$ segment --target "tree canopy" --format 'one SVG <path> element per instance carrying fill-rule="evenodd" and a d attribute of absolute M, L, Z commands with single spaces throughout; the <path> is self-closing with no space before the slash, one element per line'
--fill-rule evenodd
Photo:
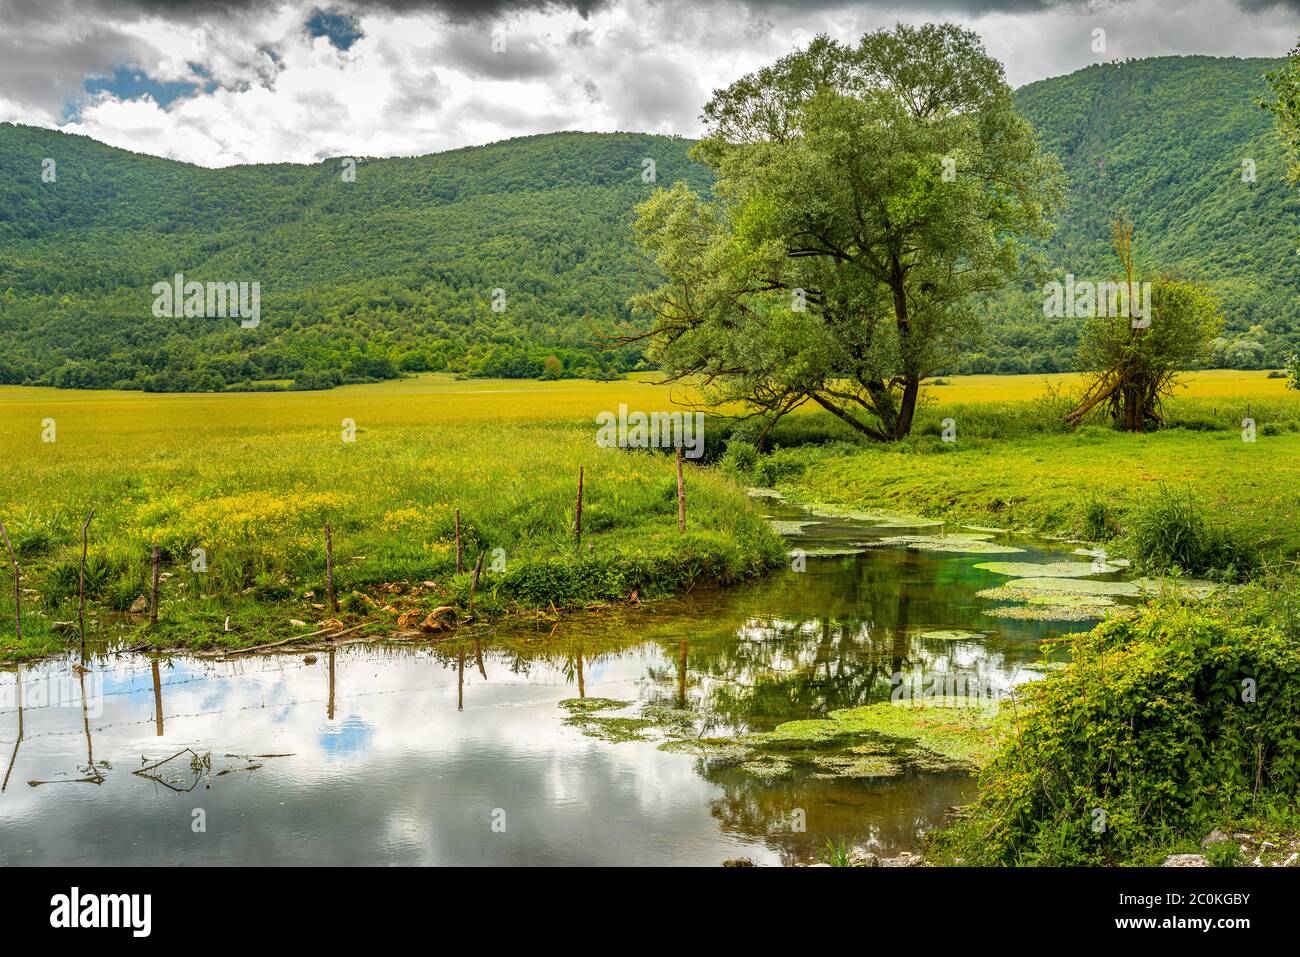
<path fill-rule="evenodd" d="M 805 402 L 814 402 L 874 440 L 896 440 L 910 432 L 921 380 L 950 361 L 961 339 L 975 331 L 980 298 L 1030 270 L 1025 238 L 1049 235 L 1049 214 L 1060 204 L 1059 166 L 1041 152 L 1030 126 L 1017 114 L 1000 64 L 985 53 L 977 35 L 950 23 L 878 31 L 849 46 L 824 37 L 716 93 L 703 110 L 708 132 L 692 153 L 717 173 L 712 199 L 681 183 L 638 206 L 637 236 L 667 281 L 633 300 L 651 318 L 651 330 L 630 337 L 651 341 L 651 357 L 673 376 L 701 376 L 711 402 L 742 401 L 770 422 Z"/>

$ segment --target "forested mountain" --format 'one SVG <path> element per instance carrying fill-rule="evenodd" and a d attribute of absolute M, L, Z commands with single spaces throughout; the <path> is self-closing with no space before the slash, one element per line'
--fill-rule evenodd
<path fill-rule="evenodd" d="M 5 124 L 0 127 L 0 381 L 171 390 L 207 389 L 253 380 L 290 379 L 309 386 L 395 375 L 397 370 L 454 369 L 505 375 L 541 375 L 546 357 L 560 358 L 565 375 L 605 376 L 639 361 L 635 349 L 611 354 L 593 344 L 592 324 L 628 319 L 625 302 L 640 280 L 628 238 L 632 207 L 657 187 L 644 174 L 651 158 L 658 183 L 685 179 L 706 189 L 707 172 L 686 160 L 687 141 L 650 135 L 565 133 L 531 137 L 423 157 L 357 161 L 354 181 L 339 158 L 311 166 L 265 165 L 211 170 L 113 149 L 86 138 Z M 256 329 L 228 320 L 154 317 L 152 286 L 177 274 L 198 282 L 260 282 L 262 314 Z M 54 158 L 55 182 L 42 181 L 42 162 Z"/>
<path fill-rule="evenodd" d="M 1118 266 L 1111 248 L 1110 222 L 1117 213 L 1128 212 L 1136 227 L 1135 246 L 1139 275 L 1166 272 L 1210 286 L 1223 301 L 1227 331 L 1212 348 L 1214 365 L 1255 368 L 1279 365 L 1300 343 L 1300 193 L 1285 182 L 1287 163 L 1270 114 L 1257 104 L 1268 92 L 1262 76 L 1284 60 L 1195 57 L 1165 57 L 1093 66 L 1066 76 L 1036 82 L 1016 91 L 1017 108 L 1038 130 L 1046 149 L 1059 157 L 1069 181 L 1068 205 L 1046 250 L 1057 280 L 1069 272 L 1079 277 L 1117 277 Z M 990 343 L 975 347 L 961 365 L 965 370 L 1020 372 L 1071 368 L 1078 320 L 1044 318 L 1040 290 L 999 299 Z M 1255 181 L 1242 180 L 1252 164 Z"/>
<path fill-rule="evenodd" d="M 212 170 L 114 149 L 84 137 L 0 124 L 0 382 L 173 390 L 213 389 L 279 379 L 310 388 L 428 368 L 497 375 L 608 375 L 637 366 L 638 350 L 604 351 L 594 340 L 592 325 L 627 319 L 627 297 L 655 278 L 639 273 L 628 230 L 634 204 L 655 188 L 682 179 L 707 190 L 710 174 L 686 159 L 688 140 L 638 134 L 557 133 L 415 158 L 359 159 L 351 182 L 340 158 L 313 165 L 261 165 Z M 1021 88 L 1016 101 L 1067 170 L 1070 204 L 1046 253 L 1060 274 L 1112 276 L 1108 221 L 1125 209 L 1137 225 L 1138 262 L 1147 270 L 1169 270 L 1214 287 L 1224 299 L 1230 330 L 1216 349 L 1220 364 L 1275 365 L 1300 342 L 1300 196 L 1283 182 L 1285 163 L 1268 114 L 1257 106 L 1264 72 L 1279 61 L 1172 57 L 1097 66 Z M 1034 286 L 998 297 L 984 342 L 972 343 L 951 371 L 1047 371 L 1071 367 L 1077 320 L 1043 318 L 1041 292 Z M 241 328 L 236 320 L 154 317 L 152 285 L 178 274 L 202 282 L 260 282 L 262 309 L 258 328 Z M 1241 180 L 1245 160 L 1254 160 L 1255 182 Z M 647 182 L 645 160 L 654 160 L 655 182 Z"/>

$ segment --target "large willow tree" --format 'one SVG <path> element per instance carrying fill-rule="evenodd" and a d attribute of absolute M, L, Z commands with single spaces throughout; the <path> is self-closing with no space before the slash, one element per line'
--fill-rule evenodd
<path fill-rule="evenodd" d="M 1049 234 L 1048 217 L 1060 201 L 1059 164 L 1041 151 L 1028 123 L 1015 114 L 1001 65 L 985 53 L 976 33 L 947 24 L 875 32 L 848 46 L 820 35 L 808 46 L 714 94 L 703 113 L 707 134 L 691 154 L 717 173 L 713 197 L 705 199 L 680 183 L 638 206 L 637 237 L 667 281 L 632 301 L 651 316 L 650 353 L 672 377 L 701 381 L 710 404 L 741 401 L 770 423 L 805 402 L 817 403 L 867 437 L 890 442 L 910 433 L 922 378 L 940 370 L 957 343 L 976 334 L 980 297 L 1025 273 L 1030 263 L 1021 240 Z"/>

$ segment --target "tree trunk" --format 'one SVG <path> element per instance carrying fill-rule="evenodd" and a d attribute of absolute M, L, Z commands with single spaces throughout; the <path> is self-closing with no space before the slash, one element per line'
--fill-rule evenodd
<path fill-rule="evenodd" d="M 892 441 L 897 441 L 906 437 L 911 431 L 919 391 L 920 377 L 910 358 L 911 323 L 907 305 L 906 282 L 906 272 L 898 256 L 895 252 L 890 257 L 890 282 L 893 292 L 894 307 L 901 359 L 905 370 L 904 389 L 897 416 L 892 424 L 885 424 Z"/>
<path fill-rule="evenodd" d="M 909 373 L 906 379 L 897 417 L 892 431 L 891 438 L 896 441 L 905 438 L 910 432 L 912 428 L 916 405 L 919 397 L 920 382 L 918 376 Z"/>

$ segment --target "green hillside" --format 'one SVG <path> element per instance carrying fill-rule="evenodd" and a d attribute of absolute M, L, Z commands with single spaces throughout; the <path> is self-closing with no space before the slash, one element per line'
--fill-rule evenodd
<path fill-rule="evenodd" d="M 1265 94 L 1264 72 L 1278 68 L 1282 60 L 1199 57 L 1166 57 L 1089 67 L 1074 74 L 1033 83 L 1016 91 L 1017 108 L 1037 127 L 1046 148 L 1060 158 L 1069 181 L 1069 203 L 1047 252 L 1057 273 L 1110 278 L 1116 271 L 1108 226 L 1115 213 L 1127 210 L 1137 228 L 1136 245 L 1140 269 L 1172 272 L 1212 287 L 1223 300 L 1226 322 L 1224 341 L 1215 345 L 1215 365 L 1255 368 L 1277 365 L 1300 344 L 1300 194 L 1284 180 L 1287 166 L 1271 115 L 1256 104 Z M 1043 318 L 1041 293 L 1033 291 L 1003 301 L 991 342 L 965 361 L 969 370 L 1019 372 L 1070 368 L 1077 321 Z M 1243 160 L 1255 160 L 1255 182 L 1242 182 Z"/>
<path fill-rule="evenodd" d="M 651 277 L 639 275 L 628 232 L 632 206 L 657 186 L 683 179 L 706 189 L 710 175 L 686 159 L 688 140 L 638 134 L 557 133 L 427 156 L 359 161 L 354 182 L 344 182 L 339 159 L 309 166 L 283 164 L 211 170 L 115 149 L 81 136 L 0 124 L 0 382 L 173 390 L 243 387 L 264 380 L 294 380 L 299 387 L 320 387 L 429 369 L 512 376 L 607 376 L 637 366 L 639 350 L 606 351 L 593 341 L 592 320 L 627 319 L 626 299 Z M 1048 252 L 1056 269 L 1081 277 L 1112 275 L 1108 222 L 1125 209 L 1137 224 L 1139 261 L 1147 269 L 1170 270 L 1214 287 L 1224 299 L 1229 331 L 1216 347 L 1216 363 L 1247 367 L 1274 366 L 1300 344 L 1300 195 L 1284 181 L 1285 161 L 1269 115 L 1257 106 L 1270 60 L 1170 57 L 1093 67 L 1022 88 L 1016 101 L 1066 167 L 1071 200 Z M 1041 292 L 1029 287 L 998 297 L 984 341 L 969 344 L 953 371 L 1050 371 L 1072 367 L 1077 320 L 1044 320 Z M 151 286 L 178 273 L 190 280 L 261 282 L 261 325 L 243 330 L 235 320 L 153 317 Z M 56 182 L 42 182 L 43 159 L 56 160 Z M 641 178 L 646 157 L 656 161 L 657 184 Z M 1241 182 L 1242 162 L 1255 160 L 1256 182 Z M 492 310 L 494 288 L 506 292 L 505 311 Z"/>
<path fill-rule="evenodd" d="M 559 133 L 421 157 L 359 161 L 354 182 L 344 182 L 339 159 L 312 166 L 268 165 L 211 170 L 113 149 L 86 138 L 5 124 L 0 134 L 0 381 L 186 390 L 261 379 L 296 378 L 304 384 L 393 376 L 395 368 L 480 370 L 509 375 L 536 374 L 548 354 L 564 360 L 565 374 L 598 376 L 637 363 L 634 349 L 613 356 L 593 345 L 590 320 L 627 319 L 625 301 L 639 281 L 627 239 L 632 207 L 656 187 L 642 179 L 644 158 L 655 159 L 657 182 L 685 179 L 705 187 L 708 174 L 685 159 L 686 141 L 650 135 Z M 153 317 L 151 286 L 180 272 L 190 281 L 260 281 L 263 311 L 258 329 L 242 329 L 236 321 Z M 40 180 L 44 157 L 57 160 L 55 183 Z M 492 311 L 494 288 L 506 290 L 504 311 Z"/>

